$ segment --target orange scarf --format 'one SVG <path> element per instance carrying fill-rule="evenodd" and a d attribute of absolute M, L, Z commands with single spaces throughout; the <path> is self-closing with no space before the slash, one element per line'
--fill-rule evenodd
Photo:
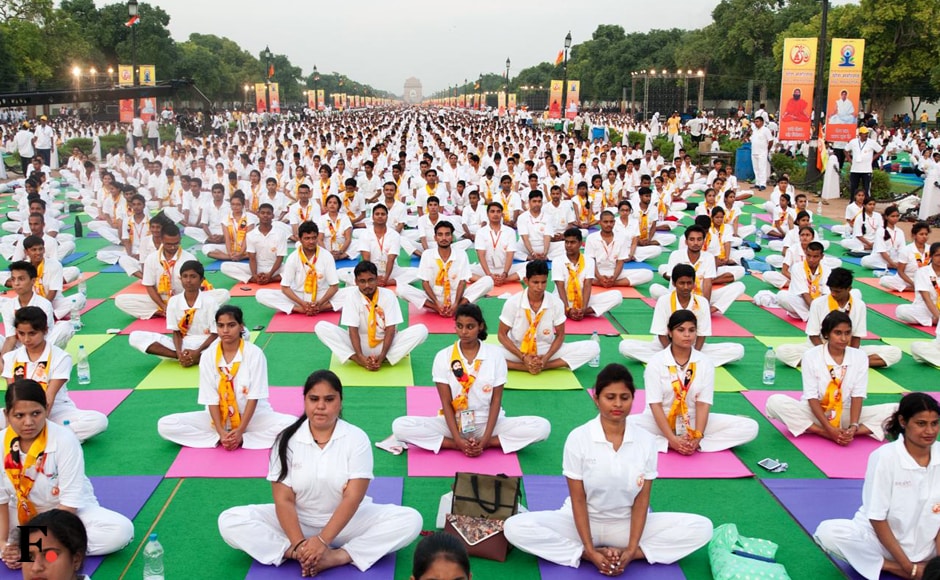
<path fill-rule="evenodd" d="M 823 269 L 821 265 L 818 265 L 815 273 L 811 273 L 808 263 L 804 258 L 803 265 L 811 299 L 815 299 L 822 295 L 821 286 L 821 278 Z"/>
<path fill-rule="evenodd" d="M 192 324 L 196 310 L 196 307 L 186 309 L 183 316 L 178 323 L 178 327 L 180 332 L 183 337 L 187 336 Z"/>
<path fill-rule="evenodd" d="M 584 269 L 585 265 L 584 255 L 580 255 L 576 267 L 573 268 L 570 262 L 566 260 L 566 266 L 568 271 L 568 275 L 566 283 L 566 293 L 568 302 L 570 307 L 576 309 L 583 309 L 583 294 L 580 276 Z"/>
<path fill-rule="evenodd" d="M 452 264 L 451 261 L 444 262 L 443 260 L 437 259 L 438 273 L 435 281 L 435 285 L 443 287 L 443 300 L 445 308 L 449 308 L 452 304 L 451 291 L 451 284 L 449 274 L 449 270 Z"/>
<path fill-rule="evenodd" d="M 165 259 L 162 244 L 158 251 L 160 258 L 160 262 L 163 269 L 159 280 L 157 289 L 159 294 L 166 300 L 172 293 L 172 282 L 173 270 L 183 250 L 178 248 L 176 255 L 170 260 Z"/>
<path fill-rule="evenodd" d="M 537 330 L 541 320 L 547 309 L 543 309 L 537 314 L 533 321 L 531 309 L 525 309 L 525 315 L 529 326 L 524 335 L 521 344 L 520 350 L 525 355 L 537 355 Z"/>
<path fill-rule="evenodd" d="M 45 263 L 43 259 L 38 265 L 36 269 L 38 274 L 34 280 L 34 289 L 37 294 L 44 298 L 47 296 L 47 292 L 42 280 L 44 272 Z"/>
<path fill-rule="evenodd" d="M 19 523 L 23 525 L 38 513 L 36 508 L 29 496 L 36 477 L 43 471 L 46 456 L 44 454 L 48 437 L 48 428 L 45 426 L 30 446 L 25 459 L 21 464 L 20 452 L 13 452 L 11 448 L 15 441 L 19 442 L 19 437 L 9 425 L 5 432 L 4 443 L 5 457 L 4 466 L 6 474 L 14 488 L 17 500 L 17 511 Z"/>
<path fill-rule="evenodd" d="M 232 241 L 233 251 L 235 253 L 239 253 L 243 250 L 248 229 L 248 221 L 247 216 L 243 215 L 239 220 L 237 226 L 232 220 L 234 216 L 230 216 L 229 222 L 227 226 L 229 232 L 229 236 Z"/>
<path fill-rule="evenodd" d="M 847 370 L 847 365 L 841 365 L 841 374 L 836 378 L 835 366 L 827 365 L 830 376 L 830 380 L 825 393 L 820 403 L 827 419 L 832 426 L 838 428 L 841 424 L 841 420 L 843 409 L 843 400 L 841 387 Z"/>
<path fill-rule="evenodd" d="M 311 300 L 316 301 L 318 286 L 318 276 L 315 268 L 318 258 L 320 248 L 316 248 L 312 260 L 308 260 L 303 249 L 301 247 L 298 252 L 301 263 L 305 270 L 304 292 L 311 295 Z"/>
<path fill-rule="evenodd" d="M 216 354 L 216 365 L 220 375 L 218 387 L 220 414 L 221 413 L 223 422 L 228 423 L 231 429 L 236 429 L 240 426 L 241 418 L 236 397 L 234 381 L 240 367 L 241 361 L 235 362 L 229 367 L 223 364 L 223 355 L 222 342 L 219 341 Z M 244 350 L 244 340 L 240 340 L 238 354 L 242 354 Z"/>
<path fill-rule="evenodd" d="M 379 325 L 379 318 L 381 318 L 383 331 L 385 327 L 384 323 L 385 319 L 384 310 L 377 305 L 379 292 L 377 288 L 371 300 L 362 295 L 368 303 L 369 310 L 367 319 L 368 333 L 368 341 L 370 348 L 374 348 L 382 343 L 382 339 L 377 338 L 377 334 Z"/>
<path fill-rule="evenodd" d="M 688 369 L 688 379 L 684 382 L 678 377 L 677 366 L 671 364 L 668 368 L 670 375 L 671 384 L 675 397 L 667 417 L 670 426 L 675 433 L 677 421 L 681 420 L 684 423 L 686 432 L 692 438 L 702 438 L 703 434 L 695 429 L 691 424 L 689 408 L 687 400 L 687 395 L 695 376 L 695 363 L 690 362 Z"/>
<path fill-rule="evenodd" d="M 452 399 L 452 409 L 457 413 L 468 409 L 468 394 L 474 384 L 482 362 L 478 356 L 474 362 L 472 367 L 472 371 L 467 368 L 461 355 L 458 346 L 460 341 L 454 343 L 451 359 L 451 370 L 458 361 L 463 369 L 463 374 L 459 377 L 455 377 L 457 381 L 461 386 L 461 393 Z"/>

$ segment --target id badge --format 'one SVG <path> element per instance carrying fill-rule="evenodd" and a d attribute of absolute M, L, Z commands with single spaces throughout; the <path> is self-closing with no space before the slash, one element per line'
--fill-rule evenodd
<path fill-rule="evenodd" d="M 460 412 L 460 419 L 461 431 L 463 434 L 467 434 L 475 432 L 475 412 L 472 410 L 465 410 Z"/>
<path fill-rule="evenodd" d="M 682 416 L 676 418 L 675 432 L 676 436 L 681 437 L 685 437 L 687 433 L 687 428 L 686 423 L 688 417 Z"/>

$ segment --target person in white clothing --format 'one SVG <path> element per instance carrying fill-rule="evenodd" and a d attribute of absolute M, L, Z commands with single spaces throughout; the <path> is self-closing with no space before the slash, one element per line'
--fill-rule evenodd
<path fill-rule="evenodd" d="M 853 519 L 835 519 L 822 521 L 814 532 L 815 541 L 828 553 L 847 562 L 866 580 L 878 580 L 884 571 L 901 578 L 928 578 L 925 569 L 929 561 L 938 555 L 937 537 L 940 530 L 940 515 L 936 508 L 940 503 L 940 445 L 937 441 L 940 406 L 929 394 L 916 392 L 904 395 L 896 412 L 891 415 L 886 426 L 886 431 L 892 442 L 875 450 L 869 457 L 862 492 L 862 504 Z"/>
<path fill-rule="evenodd" d="M 35 380 L 21 379 L 7 388 L 5 412 L 8 425 L 2 432 L 4 465 L 6 472 L 0 480 L 0 533 L 8 538 L 12 529 L 27 522 L 38 514 L 54 509 L 62 509 L 77 514 L 88 531 L 87 555 L 105 555 L 118 551 L 131 542 L 134 534 L 133 524 L 125 515 L 100 507 L 91 483 L 86 475 L 83 452 L 79 441 L 69 429 L 48 420 L 46 392 Z M 3 547 L 2 558 L 7 567 L 16 567 L 20 562 L 19 542 L 9 542 Z M 20 483 L 29 473 L 30 486 Z"/>
<path fill-rule="evenodd" d="M 47 413 L 50 420 L 63 426 L 67 420 L 68 426 L 80 441 L 84 441 L 106 430 L 108 425 L 108 418 L 99 411 L 78 409 L 69 396 L 66 386 L 71 376 L 72 360 L 70 354 L 47 342 L 48 324 L 47 315 L 40 307 L 28 306 L 16 311 L 15 322 L 16 336 L 21 346 L 3 356 L 3 375 L 8 387 L 21 378 L 37 381 L 46 393 Z M 6 418 L 0 418 L 0 428 L 7 426 Z"/>
<path fill-rule="evenodd" d="M 559 565 L 577 568 L 583 560 L 590 561 L 604 576 L 620 576 L 635 559 L 653 564 L 669 564 L 681 559 L 703 546 L 712 538 L 713 526 L 707 518 L 696 514 L 649 512 L 652 483 L 658 476 L 656 443 L 650 434 L 634 425 L 635 415 L 630 415 L 635 389 L 632 377 L 623 365 L 611 364 L 600 371 L 595 381 L 593 397 L 599 416 L 569 433 L 564 447 L 563 472 L 568 484 L 569 496 L 559 510 L 516 514 L 506 520 L 504 530 L 507 540 L 517 548 Z"/>
<path fill-rule="evenodd" d="M 526 264 L 525 290 L 511 297 L 503 306 L 499 320 L 498 338 L 509 369 L 523 371 L 536 375 L 546 370 L 565 367 L 575 370 L 600 354 L 600 346 L 592 341 L 564 342 L 566 317 L 563 304 L 555 294 L 546 292 L 549 272 L 547 261 L 534 260 Z"/>
<path fill-rule="evenodd" d="M 494 286 L 501 286 L 513 282 L 518 282 L 521 278 L 526 264 L 514 264 L 513 259 L 517 246 L 516 231 L 504 223 L 504 215 L 503 206 L 498 202 L 494 201 L 487 205 L 487 213 L 488 223 L 479 229 L 475 237 L 474 245 L 479 263 L 470 265 L 471 277 L 472 282 L 484 278 L 492 278 Z"/>
<path fill-rule="evenodd" d="M 401 308 L 393 291 L 378 287 L 378 269 L 371 261 L 361 261 L 354 269 L 355 287 L 342 290 L 346 293 L 340 323 L 347 327 L 346 331 L 334 324 L 324 321 L 317 322 L 314 333 L 344 365 L 349 360 L 369 371 L 379 371 L 385 361 L 394 366 L 428 338 L 428 329 L 422 324 L 410 325 L 399 333 L 397 326 L 403 323 Z"/>
<path fill-rule="evenodd" d="M 683 455 L 691 455 L 698 451 L 709 452 L 720 451 L 748 443 L 758 436 L 758 424 L 753 419 L 711 412 L 714 390 L 714 365 L 708 357 L 694 348 L 697 337 L 697 317 L 693 311 L 682 309 L 672 313 L 667 324 L 669 345 L 651 358 L 644 373 L 646 407 L 643 414 L 634 419 L 636 426 L 655 436 L 655 446 L 659 452 L 664 453 L 671 449 Z"/>
<path fill-rule="evenodd" d="M 896 274 L 888 274 L 879 278 L 879 286 L 898 292 L 914 290 L 914 279 L 918 270 L 930 263 L 929 247 L 927 244 L 931 231 L 930 225 L 922 221 L 914 224 L 911 228 L 912 241 L 901 249 L 895 259 L 896 267 Z"/>
<path fill-rule="evenodd" d="M 873 250 L 875 239 L 878 232 L 884 225 L 883 219 L 881 214 L 875 211 L 876 201 L 870 197 L 866 197 L 864 201 L 862 214 L 855 219 L 852 233 L 852 237 L 842 240 L 840 243 L 846 250 L 860 254 L 868 254 Z"/>
<path fill-rule="evenodd" d="M 233 507 L 221 513 L 218 520 L 221 537 L 233 548 L 247 552 L 251 557 L 262 564 L 279 565 L 288 559 L 299 560 L 304 576 L 312 576 L 330 568 L 351 564 L 361 571 L 366 571 L 381 558 L 410 544 L 422 529 L 422 516 L 413 508 L 373 503 L 366 494 L 373 472 L 373 460 L 370 442 L 365 432 L 339 418 L 342 410 L 342 384 L 335 374 L 325 369 L 310 374 L 304 386 L 304 414 L 281 432 L 272 451 L 267 479 L 272 483 L 273 503 Z"/>
<path fill-rule="evenodd" d="M 616 218 L 612 212 L 605 210 L 600 215 L 600 231 L 589 234 L 585 244 L 584 255 L 593 259 L 595 266 L 594 279 L 597 286 L 605 288 L 636 286 L 650 282 L 653 277 L 653 271 L 646 269 L 630 269 L 623 267 L 627 263 L 637 261 L 637 251 L 638 237 L 631 238 L 615 231 Z"/>
<path fill-rule="evenodd" d="M 249 449 L 270 449 L 278 434 L 293 421 L 291 416 L 275 412 L 268 401 L 267 361 L 261 349 L 243 338 L 244 324 L 242 310 L 236 306 L 226 305 L 218 309 L 215 316 L 218 338 L 206 350 L 205 356 L 200 357 L 198 403 L 206 406 L 205 410 L 173 414 L 160 418 L 157 427 L 158 433 L 165 439 L 183 446 L 197 448 L 212 448 L 218 445 L 229 451 L 242 447 Z"/>
<path fill-rule="evenodd" d="M 31 235 L 26 237 L 22 244 L 25 250 L 27 259 L 36 269 L 38 275 L 34 281 L 35 292 L 52 303 L 56 319 L 62 319 L 67 317 L 76 309 L 80 310 L 84 308 L 86 303 L 85 294 L 75 293 L 69 296 L 63 295 L 64 279 L 64 270 L 60 262 L 54 258 L 46 258 L 43 238 Z"/>
<path fill-rule="evenodd" d="M 822 263 L 823 250 L 820 242 L 811 242 L 807 245 L 803 260 L 789 269 L 790 278 L 788 289 L 779 291 L 776 295 L 777 305 L 782 308 L 792 317 L 804 321 L 808 320 L 810 308 L 814 300 L 829 293 L 828 281 L 832 271 Z"/>
<path fill-rule="evenodd" d="M 852 196 L 852 202 L 847 205 L 844 214 L 844 223 L 833 226 L 831 231 L 836 234 L 846 237 L 850 236 L 854 230 L 855 222 L 862 214 L 865 208 L 865 200 L 868 196 L 864 188 L 854 192 Z"/>
<path fill-rule="evenodd" d="M 375 205 L 372 211 L 372 223 L 365 230 L 359 241 L 360 247 L 360 257 L 362 261 L 369 261 L 376 265 L 378 276 L 377 283 L 379 287 L 386 287 L 409 284 L 417 278 L 417 268 L 409 267 L 401 267 L 397 263 L 401 247 L 402 238 L 396 230 L 388 227 L 388 208 L 382 203 Z M 354 268 L 344 268 L 338 270 L 338 277 L 348 286 L 355 285 Z"/>
<path fill-rule="evenodd" d="M 877 230 L 871 254 L 861 258 L 860 262 L 862 267 L 874 270 L 885 269 L 899 269 L 898 261 L 901 252 L 906 245 L 905 233 L 897 225 L 900 218 L 900 211 L 896 205 L 891 205 L 882 212 L 883 220 L 883 226 Z"/>
<path fill-rule="evenodd" d="M 543 210 L 543 195 L 540 190 L 532 189 L 528 196 L 528 210 L 522 213 L 517 220 L 519 239 L 516 250 L 519 257 L 527 261 L 533 259 L 553 259 L 559 257 L 563 251 L 563 243 L 552 242 L 554 232 L 552 220 Z"/>
<path fill-rule="evenodd" d="M 19 309 L 29 306 L 37 306 L 45 312 L 47 317 L 47 326 L 50 330 L 48 338 L 51 343 L 60 348 L 64 349 L 75 334 L 75 330 L 70 321 L 55 322 L 52 304 L 35 291 L 36 268 L 28 261 L 12 262 L 9 267 L 11 284 L 15 295 L 11 297 L 0 299 L 0 316 L 2 316 L 5 337 L 0 348 L 0 355 L 4 355 L 20 346 L 15 329 L 15 314 Z"/>
<path fill-rule="evenodd" d="M 552 278 L 555 284 L 555 292 L 563 304 L 566 317 L 572 320 L 583 320 L 585 316 L 599 317 L 622 304 L 623 298 L 619 291 L 610 291 L 595 293 L 593 286 L 596 269 L 592 256 L 581 255 L 582 235 L 580 228 L 570 227 L 565 233 L 564 243 L 565 255 L 552 261 Z"/>
<path fill-rule="evenodd" d="M 659 257 L 663 251 L 663 246 L 656 241 L 640 240 L 639 219 L 634 219 L 633 211 L 631 202 L 627 200 L 620 200 L 617 209 L 617 214 L 614 225 L 614 233 L 625 237 L 627 241 L 624 243 L 631 249 L 627 261 L 645 262 Z"/>
<path fill-rule="evenodd" d="M 203 254 L 210 258 L 223 261 L 241 262 L 247 258 L 247 235 L 252 232 L 260 221 L 256 214 L 246 211 L 246 201 L 244 193 L 240 190 L 236 190 L 229 198 L 229 210 L 222 220 L 221 225 L 224 240 L 220 244 L 208 243 L 203 245 L 202 250 Z"/>
<path fill-rule="evenodd" d="M 479 306 L 475 304 L 462 304 L 456 309 L 455 324 L 458 341 L 436 353 L 431 373 L 442 403 L 441 415 L 434 417 L 407 416 L 394 419 L 392 430 L 396 440 L 438 453 L 442 449 L 457 449 L 469 457 L 479 457 L 486 448 L 499 448 L 505 453 L 512 453 L 529 445 L 547 439 L 550 433 L 550 424 L 544 418 L 533 416 L 507 418 L 501 407 L 503 390 L 507 377 L 507 363 L 498 347 L 483 342 L 486 338 L 486 324 Z"/>
<path fill-rule="evenodd" d="M 671 277 L 675 288 L 672 292 L 657 299 L 649 332 L 655 337 L 650 342 L 627 339 L 622 340 L 619 346 L 619 351 L 624 357 L 648 363 L 653 356 L 670 345 L 668 330 L 668 321 L 673 313 L 681 309 L 688 310 L 695 314 L 697 325 L 697 335 L 694 348 L 711 359 L 716 367 L 742 359 L 745 353 L 743 345 L 736 343 L 706 343 L 706 339 L 712 335 L 710 308 L 706 299 L 694 293 L 696 273 L 693 267 L 686 264 L 677 264 L 673 270 Z"/>
<path fill-rule="evenodd" d="M 936 338 L 929 341 L 912 341 L 910 347 L 911 354 L 915 361 L 920 363 L 932 365 L 936 367 L 940 367 L 940 339 Z M 940 336 L 940 323 L 935 331 L 935 336 Z"/>
<path fill-rule="evenodd" d="M 772 133 L 765 125 L 765 121 L 763 117 L 756 117 L 753 122 L 750 138 L 752 163 L 755 175 L 754 186 L 761 191 L 766 190 L 767 180 L 770 174 L 770 167 L 769 156 L 774 144 L 774 138 Z"/>
<path fill-rule="evenodd" d="M 915 294 L 913 303 L 898 305 L 895 312 L 898 319 L 908 324 L 927 326 L 933 326 L 940 322 L 940 284 L 940 242 L 934 242 L 929 249 L 929 263 L 919 268 L 914 277 L 914 288 Z"/>
<path fill-rule="evenodd" d="M 358 256 L 358 245 L 353 240 L 352 234 L 353 226 L 346 213 L 339 213 L 342 203 L 338 195 L 330 194 L 326 200 L 325 206 L 323 206 L 324 212 L 316 221 L 319 229 L 319 245 L 333 256 L 333 260 L 354 259 Z"/>
<path fill-rule="evenodd" d="M 287 229 L 274 226 L 274 207 L 266 202 L 260 205 L 257 211 L 258 225 L 249 231 L 245 237 L 245 251 L 249 260 L 248 264 L 226 261 L 220 267 L 221 273 L 237 280 L 242 283 L 254 283 L 262 286 L 281 282 L 283 260 L 287 254 Z"/>
<path fill-rule="evenodd" d="M 454 251 L 451 246 L 454 227 L 449 221 L 440 221 L 435 227 L 435 242 L 437 247 L 423 253 L 419 265 L 417 278 L 423 284 L 420 289 L 408 284 L 400 284 L 396 286 L 397 295 L 419 309 L 427 309 L 447 318 L 452 318 L 457 306 L 465 302 L 475 302 L 494 288 L 493 279 L 487 276 L 482 277 L 470 284 L 471 273 L 470 266 L 466 253 Z"/>
<path fill-rule="evenodd" d="M 849 445 L 856 435 L 868 435 L 879 441 L 884 439 L 883 423 L 897 408 L 896 404 L 862 406 L 867 394 L 869 364 L 865 353 L 849 345 L 854 339 L 852 319 L 844 312 L 835 309 L 823 319 L 820 334 L 823 342 L 806 351 L 802 360 L 803 395 L 799 402 L 785 395 L 773 395 L 766 401 L 766 416 L 782 421 L 795 437 L 808 432 L 831 440 L 841 445 Z"/>
<path fill-rule="evenodd" d="M 869 137 L 870 129 L 864 125 L 858 129 L 858 136 L 850 141 L 845 148 L 846 157 L 850 162 L 850 191 L 864 190 L 870 196 L 873 171 L 873 161 L 884 153 L 885 148 Z"/>

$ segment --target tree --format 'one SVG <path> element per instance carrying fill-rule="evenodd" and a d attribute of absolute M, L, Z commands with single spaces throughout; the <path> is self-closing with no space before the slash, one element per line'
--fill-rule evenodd
<path fill-rule="evenodd" d="M 168 29 L 170 17 L 163 9 L 141 2 L 138 7 L 140 19 L 135 25 L 137 41 L 136 60 L 138 64 L 155 64 L 157 80 L 175 78 L 177 63 L 179 59 L 177 46 Z M 126 3 L 105 5 L 99 12 L 99 26 L 91 32 L 97 35 L 96 43 L 107 62 L 125 64 L 133 63 L 133 29 L 125 25 L 129 18 Z"/>

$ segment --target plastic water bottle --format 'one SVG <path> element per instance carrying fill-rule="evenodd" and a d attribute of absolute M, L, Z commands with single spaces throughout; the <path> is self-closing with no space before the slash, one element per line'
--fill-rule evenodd
<path fill-rule="evenodd" d="M 78 216 L 76 214 L 74 222 L 74 229 L 73 233 L 76 238 L 80 238 L 83 237 L 83 227 L 81 222 Z"/>
<path fill-rule="evenodd" d="M 78 331 L 82 328 L 81 311 L 79 307 L 78 302 L 73 302 L 71 307 L 70 318 L 71 324 L 74 330 Z"/>
<path fill-rule="evenodd" d="M 158 540 L 156 533 L 151 533 L 143 551 L 144 565 L 143 580 L 165 580 L 163 557 L 164 553 L 164 549 Z"/>
<path fill-rule="evenodd" d="M 91 380 L 90 367 L 86 351 L 84 345 L 80 345 L 78 353 L 77 371 L 78 381 L 80 385 L 85 385 L 90 384 Z"/>
<path fill-rule="evenodd" d="M 599 367 L 600 363 L 600 339 L 597 331 L 593 331 L 591 338 L 591 341 L 597 344 L 598 348 L 598 354 L 593 358 L 589 361 L 588 366 L 595 368 Z"/>
<path fill-rule="evenodd" d="M 764 361 L 762 381 L 764 385 L 773 385 L 775 381 L 775 374 L 776 356 L 773 347 L 768 347 L 768 348 L 765 354 Z"/>
<path fill-rule="evenodd" d="M 78 292 L 87 297 L 87 284 L 84 275 L 82 274 L 79 279 L 78 284 Z"/>
<path fill-rule="evenodd" d="M 822 198 L 817 202 L 816 209 L 816 215 L 820 217 L 822 216 L 823 208 Z"/>

